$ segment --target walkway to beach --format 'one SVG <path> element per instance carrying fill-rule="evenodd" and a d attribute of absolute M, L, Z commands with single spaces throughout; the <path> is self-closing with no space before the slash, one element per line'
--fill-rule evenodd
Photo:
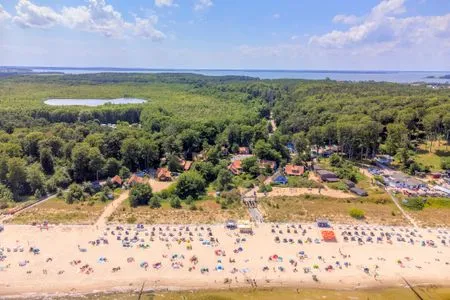
<path fill-rule="evenodd" d="M 103 212 L 97 221 L 94 225 L 97 226 L 104 226 L 108 223 L 108 219 L 123 202 L 127 199 L 128 199 L 129 194 L 129 190 L 124 190 L 120 195 L 120 196 L 107 205 Z"/>

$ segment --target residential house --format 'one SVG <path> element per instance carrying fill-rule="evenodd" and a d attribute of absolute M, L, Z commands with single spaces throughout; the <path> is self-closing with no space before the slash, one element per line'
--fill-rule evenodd
<path fill-rule="evenodd" d="M 182 160 L 184 159 L 179 159 L 179 163 L 181 167 L 182 167 L 184 171 L 188 171 L 191 167 L 193 162 L 192 161 Z"/>
<path fill-rule="evenodd" d="M 234 160 L 228 167 L 228 169 L 235 175 L 240 175 L 242 172 L 242 161 L 240 160 Z"/>
<path fill-rule="evenodd" d="M 266 169 L 268 166 L 272 171 L 272 172 L 276 170 L 277 164 L 275 161 L 265 160 L 260 160 L 259 163 L 260 169 Z"/>
<path fill-rule="evenodd" d="M 122 186 L 123 182 L 122 178 L 119 176 L 118 175 L 114 176 L 111 180 L 111 183 L 118 186 Z"/>
<path fill-rule="evenodd" d="M 305 170 L 304 166 L 301 166 L 289 164 L 285 166 L 284 170 L 286 175 L 291 176 L 299 176 L 303 175 Z"/>
<path fill-rule="evenodd" d="M 171 181 L 172 179 L 171 172 L 167 169 L 169 168 L 159 168 L 158 170 L 157 168 L 156 176 L 157 180 L 162 181 Z"/>
<path fill-rule="evenodd" d="M 364 190 L 355 186 L 355 187 L 350 188 L 350 191 L 355 194 L 362 197 L 368 196 L 368 193 Z"/>
<path fill-rule="evenodd" d="M 334 173 L 330 171 L 322 169 L 320 169 L 316 171 L 317 176 L 319 176 L 322 181 L 325 182 L 335 182 L 339 181 L 339 180 L 338 176 Z"/>
<path fill-rule="evenodd" d="M 135 184 L 144 183 L 144 178 L 136 175 L 137 174 L 134 174 L 128 179 L 127 184 L 129 186 L 131 186 Z"/>

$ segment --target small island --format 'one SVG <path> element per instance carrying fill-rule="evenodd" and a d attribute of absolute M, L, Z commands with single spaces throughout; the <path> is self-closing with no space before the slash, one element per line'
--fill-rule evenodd
<path fill-rule="evenodd" d="M 450 79 L 450 74 L 445 74 L 447 75 L 439 76 L 428 76 L 424 78 L 428 79 Z"/>

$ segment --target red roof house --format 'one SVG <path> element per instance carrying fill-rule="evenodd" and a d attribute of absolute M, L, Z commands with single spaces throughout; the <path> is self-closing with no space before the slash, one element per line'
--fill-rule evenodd
<path fill-rule="evenodd" d="M 285 166 L 285 171 L 286 175 L 291 176 L 300 176 L 304 174 L 304 168 L 305 167 L 296 165 L 289 164 Z"/>
<path fill-rule="evenodd" d="M 228 167 L 228 168 L 234 175 L 238 175 L 242 173 L 242 162 L 239 160 L 234 160 Z"/>
<path fill-rule="evenodd" d="M 120 185 L 120 187 L 123 183 L 123 181 L 120 176 L 117 175 L 115 176 L 111 179 L 111 181 L 114 185 L 115 184 Z"/>
<path fill-rule="evenodd" d="M 157 170 L 156 177 L 159 181 L 170 181 L 172 180 L 171 173 L 167 168 L 160 168 Z"/>

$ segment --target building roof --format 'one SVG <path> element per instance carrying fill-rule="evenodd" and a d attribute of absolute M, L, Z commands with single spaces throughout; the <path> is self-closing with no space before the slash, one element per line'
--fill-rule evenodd
<path fill-rule="evenodd" d="M 122 185 L 123 181 L 120 176 L 117 175 L 115 176 L 111 179 L 111 182 L 117 184 Z"/>
<path fill-rule="evenodd" d="M 167 178 L 171 178 L 171 172 L 167 169 L 169 168 L 160 168 L 157 170 L 156 177 L 159 178 L 163 178 L 161 177 Z"/>
<path fill-rule="evenodd" d="M 179 162 L 184 171 L 188 171 L 191 167 L 193 162 L 192 161 L 188 161 L 181 159 L 179 159 Z"/>
<path fill-rule="evenodd" d="M 303 174 L 304 172 L 304 166 L 301 166 L 289 164 L 285 166 L 285 173 L 288 175 L 295 176 L 299 176 Z"/>
<path fill-rule="evenodd" d="M 337 175 L 334 173 L 330 171 L 322 169 L 318 169 L 320 170 L 317 170 L 317 174 L 320 176 L 322 176 L 326 175 L 330 177 L 336 177 L 337 179 Z"/>
<path fill-rule="evenodd" d="M 138 176 L 135 174 L 134 174 L 128 179 L 127 183 L 130 185 L 136 183 L 143 183 L 144 181 L 144 179 L 143 178 Z"/>
<path fill-rule="evenodd" d="M 274 170 L 276 166 L 276 162 L 275 161 L 265 160 L 260 160 L 259 165 L 261 166 L 259 167 L 266 168 L 264 167 L 268 166 L 273 170 Z"/>
<path fill-rule="evenodd" d="M 240 160 L 234 160 L 228 167 L 228 168 L 233 174 L 238 175 L 242 172 L 242 161 Z"/>
<path fill-rule="evenodd" d="M 366 191 L 360 188 L 356 187 L 352 187 L 351 189 L 350 187 L 350 191 L 354 193 L 359 196 L 366 196 L 368 195 Z"/>

